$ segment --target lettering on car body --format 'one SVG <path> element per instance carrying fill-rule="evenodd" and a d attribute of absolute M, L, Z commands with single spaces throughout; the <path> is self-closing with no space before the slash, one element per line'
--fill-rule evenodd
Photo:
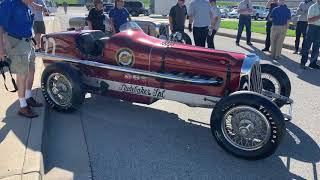
<path fill-rule="evenodd" d="M 124 92 L 132 94 L 146 96 L 153 97 L 159 99 L 163 99 L 165 98 L 165 94 L 166 90 L 158 88 L 145 87 L 136 85 L 122 84 L 119 89 L 122 92 Z"/>

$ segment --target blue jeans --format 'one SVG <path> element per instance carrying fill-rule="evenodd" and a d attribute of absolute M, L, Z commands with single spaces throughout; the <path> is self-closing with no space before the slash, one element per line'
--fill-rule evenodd
<path fill-rule="evenodd" d="M 239 43 L 244 26 L 246 27 L 246 33 L 247 43 L 251 42 L 251 16 L 249 15 L 240 15 L 239 18 L 238 32 L 237 35 L 236 42 Z"/>
<path fill-rule="evenodd" d="M 319 55 L 320 39 L 320 26 L 309 24 L 307 29 L 307 33 L 305 42 L 303 42 L 301 64 L 305 65 L 308 59 L 309 50 L 310 50 L 312 44 L 312 51 L 311 55 L 310 64 L 316 64 Z"/>

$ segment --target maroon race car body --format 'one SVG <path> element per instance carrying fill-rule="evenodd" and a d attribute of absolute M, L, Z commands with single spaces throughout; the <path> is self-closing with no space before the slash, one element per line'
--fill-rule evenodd
<path fill-rule="evenodd" d="M 202 107 L 218 107 L 236 91 L 249 90 L 245 99 L 239 100 L 239 103 L 247 99 L 249 102 L 251 97 L 259 102 L 259 98 L 265 98 L 266 102 L 276 107 L 275 103 L 286 104 L 293 103 L 287 98 L 288 94 L 281 89 L 288 89 L 281 86 L 279 90 L 271 84 L 268 90 L 272 90 L 274 92 L 264 91 L 264 84 L 272 83 L 272 78 L 262 78 L 259 60 L 258 56 L 214 50 L 169 41 L 161 40 L 147 35 L 138 28 L 130 28 L 110 37 L 105 37 L 101 31 L 73 31 L 54 33 L 43 36 L 42 41 L 43 52 L 37 55 L 43 58 L 44 65 L 49 65 L 44 72 L 42 80 L 42 88 L 47 101 L 52 106 L 59 110 L 66 111 L 77 109 L 82 102 L 84 93 L 89 92 L 104 95 L 108 95 L 128 101 L 150 104 L 160 99 L 174 100 L 191 106 Z M 267 152 L 254 154 L 251 150 L 240 149 L 243 153 L 235 152 L 222 142 L 220 142 L 224 148 L 237 156 L 252 159 L 265 157 L 275 152 L 270 150 Z M 277 106 L 277 111 L 280 121 L 284 119 Z M 70 88 L 71 96 L 63 96 Z M 280 122 L 278 128 L 282 128 L 284 122 Z M 274 140 L 274 144 L 278 145 L 278 139 Z M 276 81 L 280 81 L 278 77 L 273 76 Z M 266 94 L 268 98 L 258 94 Z M 268 130 L 270 136 L 273 132 Z M 268 128 L 273 127 L 269 123 Z M 257 107 L 262 107 L 258 103 Z M 232 144 L 232 139 L 228 142 Z M 234 149 L 239 150 L 239 146 Z M 77 88 L 73 87 L 75 83 Z M 271 142 L 272 137 L 268 140 Z"/>

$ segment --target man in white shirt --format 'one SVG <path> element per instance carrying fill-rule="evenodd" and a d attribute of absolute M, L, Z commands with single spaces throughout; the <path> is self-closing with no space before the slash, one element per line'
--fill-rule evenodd
<path fill-rule="evenodd" d="M 215 49 L 214 42 L 214 37 L 220 26 L 221 18 L 221 14 L 220 10 L 217 6 L 216 4 L 216 0 L 209 0 L 211 6 L 212 16 L 212 20 L 213 26 L 209 28 L 209 35 L 207 39 L 208 48 L 210 48 Z"/>
<path fill-rule="evenodd" d="M 304 2 L 301 2 L 299 5 L 297 12 L 298 20 L 296 28 L 296 32 L 295 49 L 294 54 L 297 54 L 299 50 L 300 40 L 301 35 L 303 35 L 303 43 L 305 40 L 308 23 L 308 17 L 307 19 L 308 11 L 309 7 L 315 3 L 311 0 L 304 0 Z"/>
<path fill-rule="evenodd" d="M 208 34 L 208 29 L 212 22 L 211 21 L 212 14 L 210 6 L 208 0 L 193 0 L 190 4 L 188 12 L 189 12 L 189 24 L 188 28 L 190 32 L 194 31 L 193 32 L 195 44 L 197 46 L 205 47 L 206 42 Z M 193 29 L 192 27 L 193 24 Z"/>
<path fill-rule="evenodd" d="M 316 0 L 318 1 L 310 7 L 308 11 L 308 26 L 306 39 L 304 44 L 303 42 L 302 50 L 301 67 L 301 68 L 305 69 L 306 67 L 305 66 L 308 59 L 309 50 L 310 50 L 312 44 L 312 50 L 310 62 L 309 67 L 315 69 L 320 69 L 320 67 L 317 63 L 318 55 L 319 57 L 320 36 L 320 0 Z"/>
<path fill-rule="evenodd" d="M 241 35 L 243 31 L 244 25 L 246 28 L 246 33 L 247 43 L 248 45 L 252 45 L 251 40 L 251 15 L 253 11 L 253 7 L 251 1 L 252 0 L 242 0 L 238 6 L 239 20 L 238 31 L 236 41 L 236 45 L 240 46 L 239 45 L 240 39 L 241 39 Z"/>

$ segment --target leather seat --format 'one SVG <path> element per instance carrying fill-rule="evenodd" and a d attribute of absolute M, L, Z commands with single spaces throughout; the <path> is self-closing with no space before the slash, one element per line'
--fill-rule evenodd
<path fill-rule="evenodd" d="M 105 36 L 103 32 L 99 31 L 93 31 L 95 32 L 90 32 L 81 34 L 77 39 L 77 40 L 78 47 L 82 53 L 86 55 L 97 56 L 101 55 L 104 47 L 104 44 L 102 44 L 106 42 L 100 42 L 100 38 L 101 39 Z"/>

